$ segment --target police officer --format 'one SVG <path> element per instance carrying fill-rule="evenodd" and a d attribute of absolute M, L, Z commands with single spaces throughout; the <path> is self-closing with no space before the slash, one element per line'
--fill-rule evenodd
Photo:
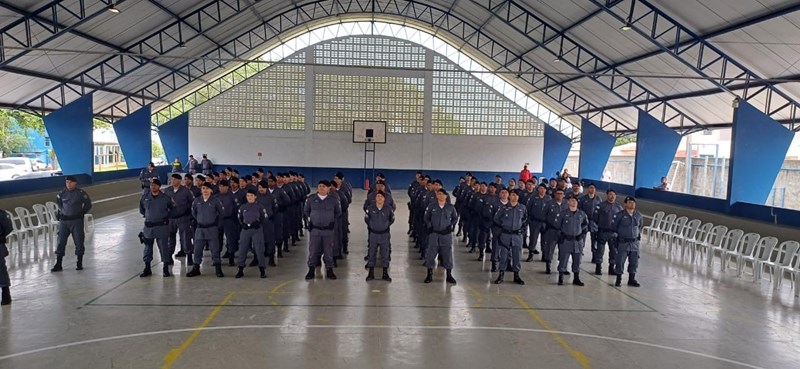
<path fill-rule="evenodd" d="M 582 190 L 580 186 L 573 186 L 572 185 L 570 193 L 564 196 L 567 200 L 571 198 L 575 198 L 578 199 L 582 196 L 583 196 Z"/>
<path fill-rule="evenodd" d="M 599 231 L 595 214 L 601 203 L 601 199 L 596 193 L 596 186 L 592 183 L 590 183 L 587 189 L 587 193 L 579 197 L 578 198 L 579 207 L 587 216 L 589 220 L 590 244 L 590 250 L 592 250 L 594 258 L 594 253 L 597 247 Z M 602 275 L 601 264 L 595 262 L 596 266 L 595 274 Z M 578 186 L 577 184 L 573 187 L 573 191 Z"/>
<path fill-rule="evenodd" d="M 193 155 L 189 155 L 189 159 L 185 168 L 185 170 L 188 174 L 193 175 L 197 174 L 198 168 L 198 162 L 194 157 Z"/>
<path fill-rule="evenodd" d="M 488 195 L 488 185 L 484 182 L 480 184 L 479 192 L 474 194 L 470 201 L 470 205 L 471 213 L 470 217 L 471 227 L 471 236 L 475 238 L 474 242 L 471 238 L 472 246 L 468 252 L 473 253 L 475 250 L 476 245 L 480 251 L 480 254 L 483 255 L 487 245 L 489 236 L 488 235 L 489 228 L 487 226 L 484 220 L 484 211 L 486 199 Z M 479 260 L 483 260 L 482 256 L 479 256 Z"/>
<path fill-rule="evenodd" d="M 153 259 L 153 247 L 155 241 L 159 249 L 161 260 L 163 264 L 163 276 L 167 277 L 171 275 L 169 266 L 172 260 L 172 254 L 169 247 L 170 217 L 175 214 L 176 205 L 172 198 L 160 191 L 161 184 L 159 179 L 155 177 L 150 184 L 150 188 L 147 194 L 143 195 L 140 201 L 139 212 L 145 218 L 144 223 L 144 227 L 141 234 L 143 242 L 145 246 L 143 254 L 144 269 L 139 277 L 147 277 L 151 275 L 151 263 Z"/>
<path fill-rule="evenodd" d="M 644 225 L 643 221 L 643 217 L 636 209 L 636 200 L 632 197 L 626 197 L 624 203 L 626 208 L 614 215 L 612 222 L 612 229 L 617 233 L 616 278 L 615 286 L 620 287 L 626 259 L 628 262 L 628 270 L 629 276 L 627 286 L 640 287 L 640 283 L 635 278 L 637 273 L 640 247 L 641 230 Z"/>
<path fill-rule="evenodd" d="M 488 195 L 484 207 L 484 223 L 487 224 L 487 233 L 491 239 L 487 243 L 486 252 L 492 253 L 491 261 L 492 263 L 492 272 L 496 271 L 497 255 L 493 252 L 496 248 L 500 231 L 499 226 L 494 223 L 494 216 L 499 208 L 508 203 L 508 189 L 504 192 L 494 182 L 488 186 Z M 484 260 L 479 256 L 479 261 Z"/>
<path fill-rule="evenodd" d="M 366 211 L 368 207 L 376 202 L 375 198 L 376 198 L 377 193 L 382 192 L 384 193 L 384 203 L 394 212 L 396 209 L 396 205 L 391 194 L 384 191 L 385 187 L 383 180 L 378 180 L 375 185 L 376 191 L 369 193 L 365 202 L 363 206 L 363 210 Z"/>
<path fill-rule="evenodd" d="M 275 233 L 275 246 L 277 250 L 277 254 L 278 258 L 283 258 L 283 251 L 289 251 L 288 246 L 288 233 L 284 232 L 285 228 L 285 223 L 289 222 L 287 213 L 291 200 L 289 196 L 283 188 L 278 186 L 279 184 L 278 179 L 274 176 L 270 176 L 268 179 L 268 190 L 276 200 L 278 206 L 276 214 L 274 215 Z M 285 245 L 285 248 L 281 247 Z"/>
<path fill-rule="evenodd" d="M 228 258 L 229 266 L 234 266 L 235 253 L 238 248 L 239 227 L 239 223 L 237 219 L 237 214 L 238 208 L 241 204 L 237 198 L 230 191 L 230 182 L 227 180 L 221 180 L 219 184 L 220 193 L 215 196 L 221 203 L 223 207 L 223 218 L 222 227 L 219 232 L 219 241 L 221 246 L 224 236 L 226 251 L 222 258 Z"/>
<path fill-rule="evenodd" d="M 456 280 L 452 277 L 453 259 L 452 247 L 453 229 L 457 222 L 457 215 L 454 206 L 447 202 L 448 193 L 443 189 L 439 189 L 436 195 L 437 202 L 429 205 L 426 209 L 424 215 L 424 221 L 429 233 L 427 245 L 426 259 L 427 275 L 423 283 L 431 283 L 432 279 L 433 269 L 435 265 L 437 255 L 441 255 L 442 264 L 446 270 L 446 279 L 447 283 L 456 284 Z"/>
<path fill-rule="evenodd" d="M 352 204 L 352 187 L 350 183 L 346 181 L 343 172 L 336 172 L 334 179 L 337 185 L 339 195 L 347 201 L 342 202 L 342 215 L 341 222 L 342 220 L 341 230 L 342 254 L 349 254 L 348 248 L 349 236 L 349 215 L 348 211 L 350 202 Z"/>
<path fill-rule="evenodd" d="M 383 273 L 382 279 L 386 281 L 391 281 L 388 271 L 390 263 L 391 248 L 390 233 L 390 226 L 395 222 L 394 211 L 385 201 L 388 196 L 381 190 L 377 190 L 374 194 L 374 203 L 370 203 L 365 210 L 365 220 L 368 230 L 368 255 L 367 266 L 369 270 L 366 279 L 368 281 L 374 279 L 374 269 L 376 261 L 376 255 L 379 249 L 381 254 Z"/>
<path fill-rule="evenodd" d="M 151 180 L 155 178 L 160 178 L 156 170 L 153 162 L 149 162 L 146 168 L 142 169 L 140 173 L 139 178 L 141 185 L 143 195 L 149 192 Z"/>
<path fill-rule="evenodd" d="M 77 187 L 77 181 L 75 177 L 71 176 L 67 176 L 65 181 L 66 189 L 62 190 L 57 196 L 57 212 L 56 217 L 59 221 L 58 228 L 57 248 L 55 253 L 57 256 L 57 261 L 50 272 L 59 272 L 63 270 L 62 265 L 62 261 L 65 254 L 65 249 L 68 237 L 72 235 L 75 246 L 75 253 L 77 257 L 77 261 L 76 270 L 83 270 L 83 257 L 85 250 L 85 244 L 84 215 L 88 213 L 92 207 L 92 202 L 87 193 L 81 189 Z"/>
<path fill-rule="evenodd" d="M 6 246 L 6 238 L 13 230 L 12 220 L 6 210 L 0 208 L 0 287 L 2 290 L 2 297 L 0 300 L 0 305 L 9 305 L 12 301 L 10 293 L 10 280 L 5 259 L 9 254 L 8 248 Z"/>
<path fill-rule="evenodd" d="M 560 234 L 558 242 L 559 252 L 559 262 L 558 267 L 559 277 L 558 284 L 563 286 L 563 276 L 567 271 L 567 264 L 571 256 L 572 259 L 573 285 L 584 286 L 579 277 L 581 256 L 583 252 L 583 248 L 585 244 L 585 237 L 589 230 L 589 221 L 587 216 L 583 211 L 578 208 L 578 200 L 573 197 L 567 200 L 568 205 L 567 209 L 562 211 L 558 216 L 557 224 Z"/>
<path fill-rule="evenodd" d="M 210 175 L 213 170 L 213 163 L 207 158 L 207 154 L 203 154 L 201 163 L 202 173 L 205 175 Z"/>
<path fill-rule="evenodd" d="M 567 201 L 564 200 L 564 191 L 558 188 L 554 193 L 554 197 L 551 201 L 547 203 L 545 211 L 545 232 L 542 238 L 542 259 L 546 264 L 546 274 L 551 274 L 551 264 L 560 233 L 559 230 L 559 214 L 568 208 Z"/>
<path fill-rule="evenodd" d="M 261 204 L 257 202 L 258 192 L 251 189 L 247 191 L 246 198 L 246 203 L 241 205 L 238 210 L 238 221 L 241 229 L 239 238 L 238 253 L 238 271 L 234 278 L 240 278 L 244 276 L 244 271 L 248 250 L 253 249 L 255 254 L 255 258 L 259 267 L 261 279 L 267 277 L 265 269 L 264 254 L 264 246 L 263 233 L 261 229 L 262 225 L 266 222 L 267 216 L 266 210 Z"/>
<path fill-rule="evenodd" d="M 201 265 L 205 246 L 208 244 L 211 252 L 212 262 L 216 272 L 216 276 L 220 278 L 224 277 L 221 266 L 219 236 L 218 229 L 223 225 L 224 212 L 223 205 L 216 197 L 212 197 L 212 187 L 210 183 L 206 182 L 201 185 L 202 195 L 194 200 L 191 210 L 192 216 L 196 223 L 196 227 L 194 239 L 194 264 L 192 270 L 185 275 L 188 277 L 192 277 L 200 275 L 200 265 Z"/>
<path fill-rule="evenodd" d="M 275 257 L 275 241 L 276 243 L 275 233 L 276 229 L 275 216 L 278 211 L 278 206 L 277 199 L 269 191 L 269 185 L 267 180 L 262 180 L 258 182 L 258 189 L 259 195 L 257 200 L 266 210 L 267 216 L 262 227 L 265 246 L 265 254 L 268 258 L 268 266 L 276 266 Z M 256 266 L 256 259 L 254 259 L 250 266 Z"/>
<path fill-rule="evenodd" d="M 598 241 L 596 245 L 596 249 L 592 249 L 592 263 L 596 264 L 596 274 L 600 275 L 606 245 L 608 245 L 608 252 L 609 256 L 608 263 L 608 274 L 613 276 L 616 272 L 615 267 L 617 251 L 617 236 L 613 226 L 613 217 L 624 209 L 620 204 L 616 203 L 616 193 L 612 188 L 606 191 L 606 200 L 600 203 L 594 214 L 595 218 L 595 222 L 598 226 Z"/>
<path fill-rule="evenodd" d="M 169 224 L 169 235 L 168 239 L 170 256 L 175 252 L 177 241 L 177 236 L 180 235 L 180 250 L 174 257 L 182 257 L 188 254 L 190 259 L 192 253 L 190 229 L 191 217 L 191 207 L 194 197 L 190 190 L 181 184 L 181 174 L 173 174 L 171 177 L 171 185 L 164 190 L 164 193 L 172 199 L 175 205 L 175 209 L 170 217 Z"/>
<path fill-rule="evenodd" d="M 304 214 L 308 219 L 308 228 L 310 237 L 309 242 L 308 272 L 305 277 L 306 280 L 315 279 L 315 268 L 320 264 L 320 257 L 323 257 L 326 268 L 326 275 L 328 279 L 336 279 L 336 275 L 333 272 L 333 263 L 334 229 L 336 220 L 341 214 L 341 203 L 334 197 L 330 195 L 330 182 L 323 180 L 318 183 L 317 189 L 318 193 L 309 196 L 305 203 L 304 210 Z"/>
<path fill-rule="evenodd" d="M 494 219 L 494 223 L 499 227 L 500 231 L 498 238 L 498 245 L 495 251 L 500 267 L 498 277 L 495 281 L 496 285 L 503 283 L 504 275 L 509 259 L 509 254 L 511 257 L 511 268 L 514 274 L 514 282 L 521 285 L 525 284 L 519 274 L 521 269 L 520 262 L 524 230 L 527 225 L 527 211 L 523 204 L 519 204 L 519 194 L 518 190 L 512 190 L 509 196 L 509 202 L 501 207 L 495 214 Z M 508 192 L 505 189 L 501 191 L 501 196 Z"/>

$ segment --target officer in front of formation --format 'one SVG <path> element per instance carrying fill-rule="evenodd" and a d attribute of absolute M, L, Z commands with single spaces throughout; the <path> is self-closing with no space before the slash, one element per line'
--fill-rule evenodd
<path fill-rule="evenodd" d="M 627 286 L 640 287 L 640 283 L 636 279 L 638 264 L 640 247 L 641 231 L 644 225 L 642 214 L 636 210 L 636 200 L 632 197 L 626 197 L 624 203 L 626 208 L 614 215 L 612 222 L 612 228 L 617 235 L 616 276 L 615 286 L 620 287 L 625 266 L 625 262 L 628 261 L 628 270 L 629 276 Z"/>
<path fill-rule="evenodd" d="M 175 257 L 182 257 L 188 255 L 190 261 L 192 257 L 191 252 L 191 239 L 192 239 L 190 226 L 191 220 L 191 207 L 194 197 L 190 190 L 181 184 L 182 178 L 180 174 L 173 174 L 171 177 L 171 186 L 167 187 L 163 192 L 171 198 L 175 205 L 175 210 L 171 215 L 169 221 L 169 237 L 168 239 L 170 255 L 175 255 Z M 174 254 L 177 243 L 177 236 L 180 236 L 180 249 L 178 253 Z"/>
<path fill-rule="evenodd" d="M 208 175 L 212 173 L 213 169 L 213 163 L 207 158 L 207 154 L 203 154 L 202 157 L 201 163 L 202 173 L 204 175 Z"/>
<path fill-rule="evenodd" d="M 429 235 L 427 243 L 426 261 L 427 273 L 424 283 L 431 283 L 433 279 L 433 269 L 435 265 L 437 255 L 441 255 L 442 265 L 446 270 L 446 281 L 451 284 L 456 284 L 456 281 L 452 275 L 453 262 L 452 241 L 453 237 L 452 233 L 458 219 L 455 207 L 447 201 L 448 195 L 444 189 L 439 189 L 436 194 L 437 202 L 428 205 L 424 213 L 424 223 Z"/>
<path fill-rule="evenodd" d="M 590 249 L 593 253 L 597 249 L 597 245 L 599 242 L 599 229 L 596 220 L 595 212 L 599 207 L 601 203 L 601 199 L 596 193 L 596 187 L 592 182 L 588 186 L 586 194 L 578 197 L 578 206 L 587 216 L 589 220 L 590 244 Z M 595 274 L 598 275 L 602 274 L 601 259 L 601 263 L 595 263 L 596 267 Z M 576 184 L 573 188 L 579 187 Z"/>
<path fill-rule="evenodd" d="M 143 261 L 145 265 L 144 269 L 139 277 L 148 277 L 152 274 L 151 269 L 151 263 L 153 259 L 153 248 L 154 242 L 157 243 L 163 265 L 163 276 L 167 277 L 171 275 L 170 268 L 172 257 L 169 246 L 169 234 L 170 216 L 174 214 L 176 205 L 171 197 L 161 192 L 161 181 L 156 178 L 151 181 L 148 193 L 142 196 L 139 206 L 139 212 L 144 218 L 144 227 L 141 234 L 142 240 L 144 244 Z"/>
<path fill-rule="evenodd" d="M 557 220 L 557 227 L 560 233 L 558 245 L 559 253 L 558 252 L 559 260 L 558 269 L 559 275 L 558 284 L 563 286 L 563 277 L 567 272 L 567 263 L 572 257 L 573 285 L 583 286 L 584 284 L 579 277 L 581 259 L 586 235 L 589 231 L 589 220 L 586 214 L 578 208 L 578 201 L 575 197 L 571 197 L 567 202 L 569 207 L 559 213 Z"/>
<path fill-rule="evenodd" d="M 153 162 L 149 162 L 147 167 L 141 170 L 139 178 L 140 182 L 141 182 L 142 194 L 146 194 L 149 190 L 152 179 L 160 177 L 159 176 L 156 170 Z"/>
<path fill-rule="evenodd" d="M 238 220 L 241 230 L 238 238 L 239 242 L 238 249 L 238 271 L 234 278 L 242 278 L 244 275 L 244 270 L 248 251 L 252 249 L 254 253 L 254 257 L 259 268 L 261 278 L 266 278 L 264 243 L 263 234 L 261 227 L 266 223 L 267 215 L 266 209 L 261 204 L 257 202 L 258 192 L 251 189 L 246 194 L 246 203 L 238 207 Z"/>
<path fill-rule="evenodd" d="M 318 192 L 309 196 L 305 203 L 303 213 L 308 220 L 309 242 L 308 272 L 305 277 L 307 281 L 315 278 L 315 268 L 320 265 L 320 258 L 323 258 L 326 268 L 326 277 L 329 279 L 336 279 L 336 275 L 333 273 L 334 239 L 334 228 L 336 224 L 336 220 L 342 213 L 340 200 L 330 195 L 331 182 L 323 180 L 318 183 Z"/>
<path fill-rule="evenodd" d="M 592 249 L 592 261 L 596 266 L 596 274 L 600 275 L 606 245 L 608 245 L 609 254 L 608 259 L 608 274 L 612 275 L 616 274 L 615 266 L 617 251 L 617 235 L 613 225 L 613 219 L 615 215 L 623 211 L 623 207 L 616 202 L 616 193 L 612 188 L 606 191 L 606 200 L 600 203 L 594 213 L 595 222 L 598 227 L 598 242 L 591 245 L 597 247 Z"/>
<path fill-rule="evenodd" d="M 546 264 L 546 274 L 551 274 L 551 264 L 560 235 L 559 229 L 559 214 L 568 208 L 567 201 L 564 200 L 564 191 L 561 189 L 556 189 L 552 200 L 546 204 L 545 217 L 545 231 L 542 237 L 542 259 Z"/>
<path fill-rule="evenodd" d="M 62 261 L 65 254 L 65 249 L 68 237 L 72 235 L 75 246 L 75 253 L 77 257 L 77 261 L 76 270 L 83 270 L 83 257 L 85 250 L 85 242 L 84 215 L 88 213 L 92 207 L 92 203 L 87 193 L 81 189 L 77 187 L 77 179 L 72 176 L 67 176 L 65 181 L 66 189 L 62 190 L 57 196 L 57 212 L 56 217 L 59 221 L 58 230 L 57 247 L 55 253 L 57 257 L 56 263 L 51 270 L 51 272 L 59 272 L 63 270 L 62 265 Z"/>
<path fill-rule="evenodd" d="M 495 250 L 499 264 L 499 274 L 495 282 L 497 284 L 503 283 L 505 271 L 509 262 L 509 255 L 511 260 L 511 268 L 514 274 L 514 282 L 521 285 L 526 284 L 519 275 L 521 270 L 520 262 L 522 250 L 524 230 L 528 223 L 526 207 L 519 203 L 519 190 L 512 190 L 509 196 L 509 203 L 501 207 L 495 214 L 493 221 L 500 230 L 497 246 Z M 508 192 L 504 188 L 501 193 Z"/>
<path fill-rule="evenodd" d="M 2 288 L 2 297 L 0 300 L 0 305 L 9 305 L 12 301 L 10 293 L 10 280 L 5 259 L 9 254 L 8 248 L 6 246 L 6 238 L 13 230 L 12 220 L 6 210 L 0 208 L 0 288 Z"/>
<path fill-rule="evenodd" d="M 224 212 L 223 205 L 216 197 L 212 197 L 212 185 L 206 181 L 201 187 L 202 195 L 194 200 L 191 210 L 192 216 L 196 223 L 196 228 L 194 238 L 194 264 L 192 270 L 185 275 L 188 277 L 192 277 L 200 275 L 200 267 L 202 260 L 205 246 L 209 244 L 213 265 L 215 268 L 216 276 L 220 278 L 224 277 L 221 267 L 221 247 L 219 243 L 219 236 L 218 229 L 223 225 Z"/>
<path fill-rule="evenodd" d="M 381 189 L 374 193 L 374 202 L 369 204 L 366 208 L 365 213 L 365 221 L 367 225 L 368 233 L 368 258 L 367 262 L 368 274 L 365 280 L 369 281 L 374 279 L 374 269 L 376 262 L 376 255 L 379 249 L 381 255 L 383 272 L 382 279 L 386 281 L 392 281 L 388 273 L 391 257 L 391 246 L 390 227 L 395 222 L 394 209 L 386 203 L 387 196 Z"/>

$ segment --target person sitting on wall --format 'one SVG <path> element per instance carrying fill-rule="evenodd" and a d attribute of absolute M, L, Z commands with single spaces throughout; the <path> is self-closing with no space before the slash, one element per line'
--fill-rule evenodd
<path fill-rule="evenodd" d="M 519 180 L 523 182 L 526 182 L 531 179 L 531 173 L 528 169 L 528 165 L 524 165 L 523 169 L 520 173 Z"/>
<path fill-rule="evenodd" d="M 658 186 L 654 187 L 655 190 L 664 191 L 669 191 L 671 190 L 671 186 L 668 183 L 667 177 L 661 177 L 661 184 Z"/>
<path fill-rule="evenodd" d="M 180 172 L 182 168 L 182 164 L 179 158 L 180 157 L 175 157 L 175 158 L 172 164 L 172 173 L 176 173 Z"/>

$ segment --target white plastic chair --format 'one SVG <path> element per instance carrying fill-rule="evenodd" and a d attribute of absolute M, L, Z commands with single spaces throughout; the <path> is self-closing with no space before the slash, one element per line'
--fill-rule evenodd
<path fill-rule="evenodd" d="M 703 243 L 707 241 L 712 229 L 713 229 L 714 225 L 713 223 L 704 223 L 698 229 L 693 238 L 685 240 L 686 244 L 686 248 L 691 251 L 691 260 L 694 261 L 696 257 L 697 245 Z"/>
<path fill-rule="evenodd" d="M 653 217 L 649 226 L 644 226 L 642 230 L 642 235 L 646 237 L 648 241 L 651 239 L 653 231 L 659 227 L 662 219 L 665 214 L 662 210 L 658 212 L 654 213 Z"/>
<path fill-rule="evenodd" d="M 792 288 L 794 291 L 794 296 L 800 296 L 800 249 L 796 251 L 789 265 L 780 268 L 780 280 L 782 280 L 784 275 L 788 273 L 792 284 Z"/>
<path fill-rule="evenodd" d="M 656 248 L 660 247 L 662 235 L 669 231 L 673 225 L 677 216 L 676 214 L 667 214 L 662 220 L 658 228 L 654 229 L 652 233 L 656 240 Z M 650 239 L 647 240 L 650 242 Z"/>
<path fill-rule="evenodd" d="M 710 253 L 713 248 L 719 247 L 722 243 L 728 230 L 727 226 L 720 225 L 716 225 L 708 232 L 707 236 L 703 242 L 699 242 L 695 244 L 695 254 L 692 261 L 694 264 L 698 251 L 701 257 L 700 259 L 702 262 L 704 255 L 704 251 L 707 257 L 711 257 Z"/>
<path fill-rule="evenodd" d="M 675 246 L 676 250 L 678 246 L 680 246 L 681 254 L 681 258 L 683 258 L 685 254 L 685 251 L 690 242 L 694 240 L 701 225 L 702 221 L 698 219 L 695 219 L 690 221 L 684 226 L 682 234 L 674 239 Z"/>
<path fill-rule="evenodd" d="M 762 263 L 769 260 L 775 247 L 779 242 L 777 238 L 770 236 L 760 239 L 751 255 L 742 255 L 737 261 L 738 276 L 742 274 L 744 266 L 747 261 L 751 262 L 753 274 L 753 283 L 760 279 L 761 279 Z"/>
<path fill-rule="evenodd" d="M 786 241 L 780 246 L 786 245 L 786 251 L 783 256 L 783 257 L 773 270 L 774 276 L 772 280 L 773 284 L 775 290 L 779 290 L 782 284 L 785 274 L 784 272 L 789 272 L 791 276 L 790 279 L 794 283 L 793 273 L 799 270 L 797 268 L 798 249 L 800 249 L 800 244 L 796 241 Z"/>
<path fill-rule="evenodd" d="M 9 247 L 9 253 L 13 248 L 13 244 L 17 243 L 18 250 L 21 254 L 22 248 L 22 243 L 24 238 L 26 238 L 26 234 L 20 231 L 14 216 L 9 210 L 5 210 L 8 216 L 11 221 L 12 227 L 12 232 L 8 235 L 6 239 L 6 243 Z"/>
<path fill-rule="evenodd" d="M 728 231 L 723 238 L 721 244 L 713 246 L 708 249 L 708 256 L 706 260 L 708 269 L 713 266 L 713 257 L 718 254 L 720 257 L 720 263 L 723 264 L 722 258 L 723 258 L 726 252 L 735 252 L 738 248 L 741 240 L 744 234 L 744 231 L 739 229 L 734 229 Z"/>
<path fill-rule="evenodd" d="M 37 220 L 38 224 L 45 226 L 46 234 L 45 241 L 49 237 L 51 243 L 55 242 L 55 237 L 57 230 L 58 223 L 55 219 L 50 216 L 50 213 L 45 205 L 41 204 L 34 204 L 32 207 L 35 213 Z"/>
<path fill-rule="evenodd" d="M 761 263 L 762 271 L 767 268 L 769 268 L 771 281 L 775 290 L 779 288 L 781 283 L 782 277 L 780 273 L 782 267 L 789 266 L 798 249 L 800 246 L 797 241 L 785 241 L 778 246 L 777 252 L 773 252 L 769 259 L 764 261 Z"/>
<path fill-rule="evenodd" d="M 750 232 L 744 235 L 741 239 L 737 248 L 733 250 L 728 249 L 723 251 L 720 257 L 721 263 L 721 272 L 725 271 L 728 259 L 735 260 L 738 269 L 739 262 L 738 260 L 745 255 L 752 255 L 753 251 L 761 238 L 760 234 Z"/>
<path fill-rule="evenodd" d="M 668 248 L 669 252 L 672 253 L 673 244 L 676 237 L 681 237 L 685 226 L 688 221 L 688 217 L 684 216 L 681 216 L 674 221 L 672 225 L 667 228 L 665 232 L 662 233 L 659 239 L 657 244 L 657 248 L 660 247 L 662 240 Z"/>
<path fill-rule="evenodd" d="M 31 232 L 35 247 L 38 247 L 38 240 L 40 233 L 46 240 L 48 226 L 44 223 L 38 222 L 34 222 L 33 217 L 28 209 L 23 207 L 16 207 L 15 211 L 19 217 L 21 226 L 29 232 Z"/>

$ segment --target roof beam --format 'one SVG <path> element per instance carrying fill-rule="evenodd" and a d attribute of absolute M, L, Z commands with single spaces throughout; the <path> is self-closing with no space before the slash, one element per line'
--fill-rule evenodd
<path fill-rule="evenodd" d="M 232 53 L 220 45 L 219 43 L 203 32 L 179 17 L 178 15 L 156 0 L 149 0 L 149 2 L 171 16 L 172 18 L 184 23 L 185 24 L 204 38 L 209 41 L 215 46 L 222 49 L 229 54 L 232 55 L 234 54 Z M 183 41 L 182 35 L 179 34 L 179 40 Z"/>
<path fill-rule="evenodd" d="M 706 40 L 770 20 L 784 16 L 795 12 L 800 11 L 800 3 L 794 4 L 772 12 L 744 20 L 734 24 L 725 26 L 713 31 L 698 36 Z M 616 67 L 620 67 L 659 55 L 666 52 L 661 48 L 625 59 L 614 63 L 610 66 Z M 680 43 L 674 43 L 668 46 L 669 49 L 681 48 L 690 44 L 693 40 L 688 40 Z M 584 78 L 588 76 L 575 76 L 561 81 L 567 83 Z M 599 73 L 603 70 L 596 70 L 591 73 Z"/>

